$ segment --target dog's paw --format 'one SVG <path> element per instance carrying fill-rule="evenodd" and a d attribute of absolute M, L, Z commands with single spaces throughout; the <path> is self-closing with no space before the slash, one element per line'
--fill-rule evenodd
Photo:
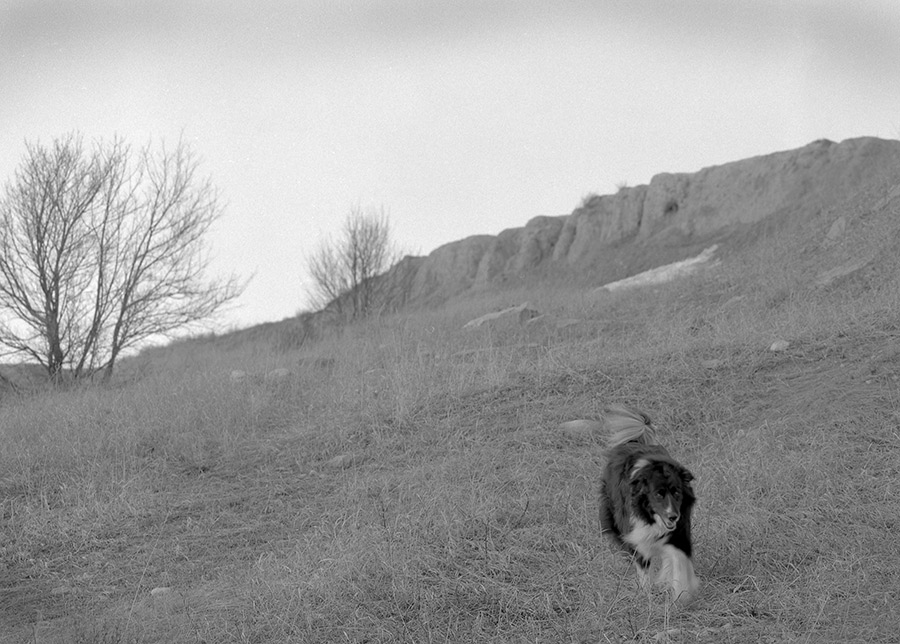
<path fill-rule="evenodd" d="M 674 598 L 673 600 L 675 604 L 682 607 L 687 606 L 694 602 L 700 594 L 701 586 L 700 579 L 693 575 L 690 581 L 685 587 L 679 588 L 673 588 Z"/>

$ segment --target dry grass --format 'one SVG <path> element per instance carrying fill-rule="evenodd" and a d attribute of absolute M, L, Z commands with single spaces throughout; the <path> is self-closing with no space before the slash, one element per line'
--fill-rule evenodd
<path fill-rule="evenodd" d="M 186 344 L 139 363 L 117 386 L 6 397 L 0 405 L 0 562 L 0 641 L 45 643 L 258 642 L 787 642 L 886 642 L 896 638 L 899 566 L 892 537 L 897 531 L 900 442 L 900 307 L 894 274 L 865 273 L 827 290 L 807 286 L 823 256 L 795 250 L 799 240 L 822 234 L 826 217 L 731 252 L 718 270 L 655 290 L 610 295 L 546 285 L 474 297 L 437 310 L 376 320 L 291 352 L 274 349 L 262 339 L 223 349 L 214 343 Z M 696 567 L 705 584 L 700 600 L 684 611 L 670 608 L 664 595 L 639 591 L 629 564 L 598 537 L 597 474 L 602 462 L 600 437 L 563 435 L 555 427 L 566 419 L 594 417 L 612 400 L 632 403 L 654 414 L 666 444 L 697 475 Z M 468 318 L 526 300 L 557 317 L 583 320 L 577 326 L 459 330 Z M 865 220 L 889 246 L 888 218 Z M 264 375 L 282 366 L 292 370 L 288 379 L 267 379 Z M 779 337 L 792 343 L 783 353 L 766 350 Z M 251 375 L 239 383 L 228 377 L 234 368 Z M 343 454 L 345 468 L 330 461 Z"/>

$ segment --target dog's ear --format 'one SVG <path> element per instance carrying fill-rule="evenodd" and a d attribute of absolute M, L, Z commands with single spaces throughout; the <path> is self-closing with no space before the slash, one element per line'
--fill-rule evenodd
<path fill-rule="evenodd" d="M 633 469 L 630 475 L 631 487 L 632 491 L 638 494 L 646 493 L 649 489 L 649 468 L 645 466 L 643 467 L 637 467 Z"/>
<path fill-rule="evenodd" d="M 646 480 L 648 475 L 647 473 L 651 464 L 650 461 L 643 457 L 635 460 L 631 468 L 629 478 L 633 481 L 637 481 L 641 475 Z"/>

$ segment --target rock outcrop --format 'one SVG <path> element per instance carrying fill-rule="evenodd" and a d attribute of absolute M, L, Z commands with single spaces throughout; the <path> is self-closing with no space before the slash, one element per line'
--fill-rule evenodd
<path fill-rule="evenodd" d="M 469 321 L 462 327 L 466 329 L 475 329 L 487 325 L 492 325 L 497 323 L 506 324 L 514 323 L 520 325 L 526 324 L 527 322 L 540 316 L 540 312 L 534 309 L 527 302 L 520 305 L 512 307 L 496 312 L 489 313 Z"/>
<path fill-rule="evenodd" d="M 406 257 L 386 276 L 389 281 L 401 284 L 400 288 L 394 290 L 403 294 L 404 301 L 428 301 L 445 299 L 475 286 L 482 260 L 490 247 L 495 244 L 496 238 L 490 235 L 477 235 L 443 245 L 425 257 Z"/>
<path fill-rule="evenodd" d="M 787 211 L 799 208 L 816 211 L 889 175 L 900 176 L 900 141 L 859 138 L 836 143 L 821 139 L 799 149 L 774 153 L 706 168 L 694 173 L 665 173 L 654 176 L 648 185 L 620 189 L 615 195 L 594 196 L 569 215 L 534 217 L 524 227 L 505 230 L 495 236 L 481 235 L 446 244 L 424 257 L 409 257 L 384 277 L 396 285 L 402 283 L 406 302 L 436 302 L 470 290 L 481 288 L 546 267 L 576 268 L 594 261 L 610 246 L 629 239 L 665 244 L 666 240 L 699 242 L 729 228 L 752 224 Z"/>

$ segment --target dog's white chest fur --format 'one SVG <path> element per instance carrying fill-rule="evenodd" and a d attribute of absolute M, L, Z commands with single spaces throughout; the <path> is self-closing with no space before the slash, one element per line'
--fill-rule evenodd
<path fill-rule="evenodd" d="M 697 594 L 700 584 L 694 572 L 691 560 L 680 550 L 662 541 L 669 531 L 656 516 L 656 522 L 650 524 L 638 518 L 632 518 L 633 529 L 623 536 L 623 540 L 632 545 L 639 554 L 647 560 L 661 558 L 662 564 L 659 577 L 660 581 L 669 583 L 674 591 L 675 600 L 680 603 L 687 603 Z M 648 584 L 646 570 L 640 566 L 636 566 L 642 586 Z"/>
<path fill-rule="evenodd" d="M 664 538 L 670 531 L 658 519 L 652 524 L 648 523 L 640 518 L 632 518 L 632 529 L 622 537 L 624 541 L 632 545 L 637 552 L 646 559 L 651 559 L 659 552 L 660 546 L 660 540 Z"/>

